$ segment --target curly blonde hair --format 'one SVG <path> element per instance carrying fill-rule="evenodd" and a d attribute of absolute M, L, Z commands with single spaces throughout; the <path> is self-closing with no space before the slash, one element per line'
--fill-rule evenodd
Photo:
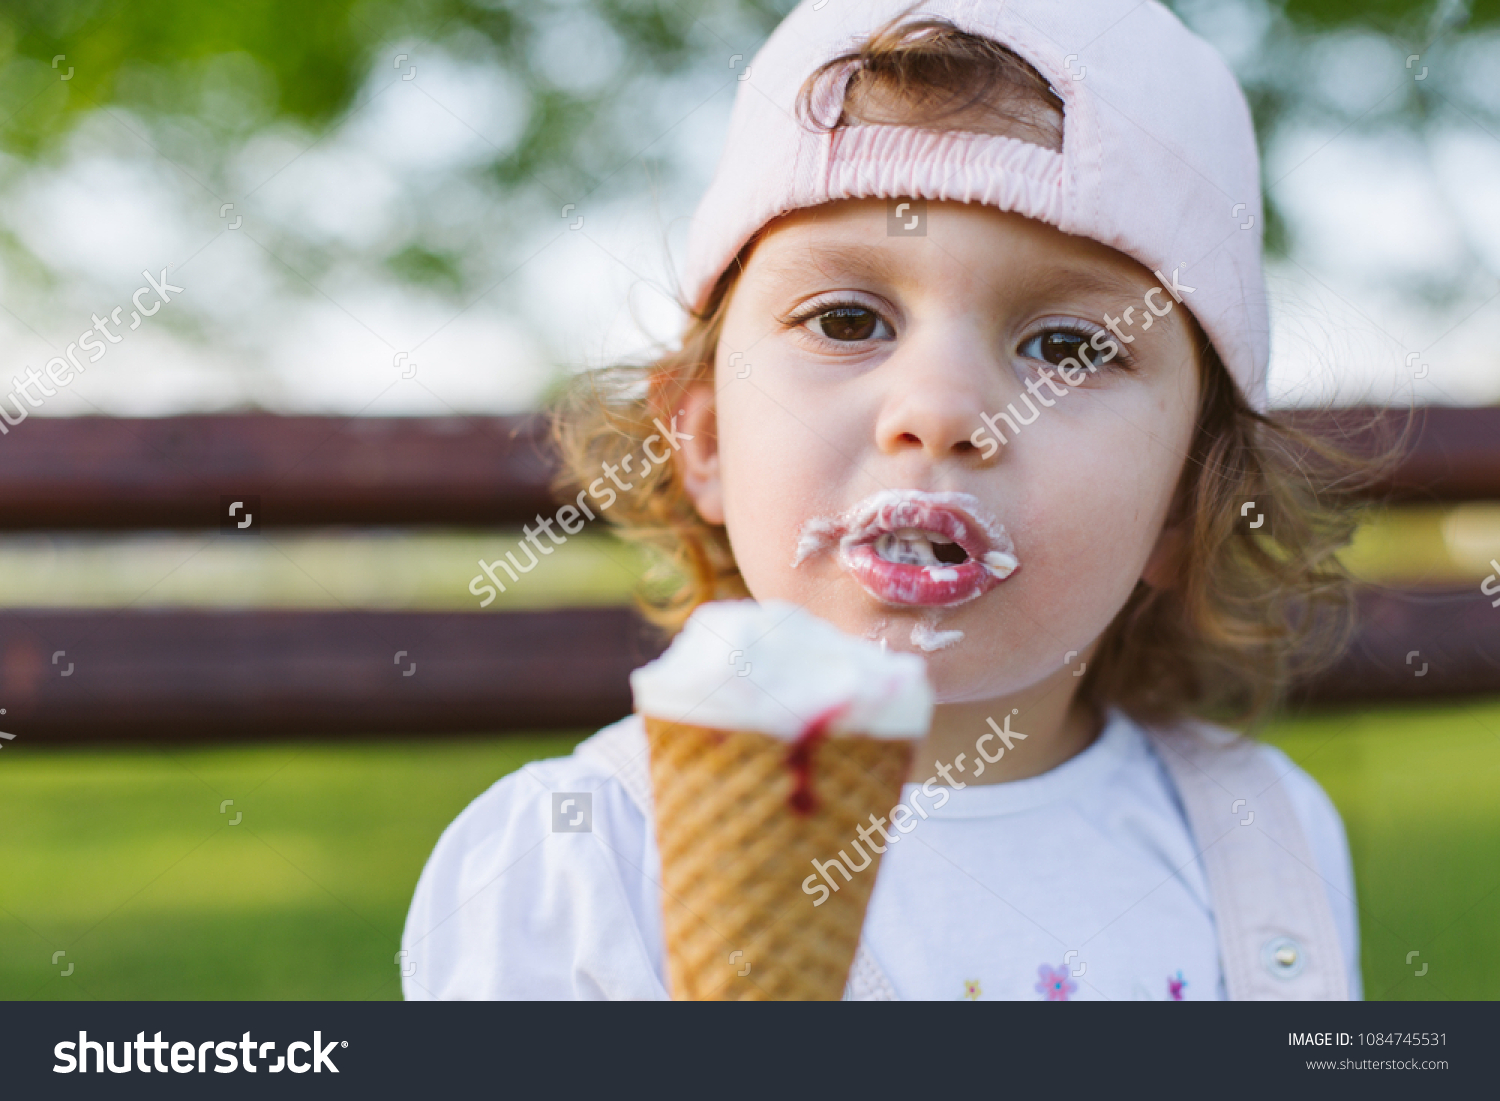
<path fill-rule="evenodd" d="M 1362 515 L 1364 492 L 1381 474 L 1382 461 L 1359 458 L 1249 406 L 1200 329 L 1200 398 L 1193 438 L 1166 525 L 1177 533 L 1172 565 L 1177 584 L 1158 588 L 1141 581 L 1103 634 L 1079 688 L 1080 698 L 1099 706 L 1115 705 L 1143 721 L 1171 721 L 1190 713 L 1243 725 L 1263 717 L 1292 677 L 1334 660 L 1353 630 L 1352 580 L 1336 555 L 1349 541 Z M 1038 73 L 1008 49 L 934 19 L 892 24 L 808 78 L 803 101 L 833 67 L 854 61 L 858 68 L 835 126 L 891 121 L 895 109 L 904 125 L 972 124 L 977 105 L 1000 127 L 1009 116 L 1038 143 L 1053 139 L 1049 111 L 1061 122 L 1061 105 Z M 564 464 L 558 488 L 573 492 L 641 448 L 678 407 L 687 386 L 711 380 L 725 309 L 753 240 L 722 276 L 701 313 L 693 314 L 680 346 L 644 366 L 616 366 L 579 375 L 554 411 L 554 437 Z M 676 463 L 666 461 L 635 480 L 606 514 L 623 538 L 652 548 L 657 566 L 644 580 L 638 599 L 649 620 L 674 633 L 701 602 L 749 596 L 723 525 L 707 523 L 695 510 Z M 1265 522 L 1253 528 L 1240 510 L 1251 501 Z"/>

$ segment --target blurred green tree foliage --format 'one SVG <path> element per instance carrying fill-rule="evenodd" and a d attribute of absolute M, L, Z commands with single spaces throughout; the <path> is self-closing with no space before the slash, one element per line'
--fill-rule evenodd
<path fill-rule="evenodd" d="M 1410 0 L 1289 0 L 1285 10 L 1294 21 L 1309 28 L 1329 29 L 1360 25 L 1386 33 L 1418 40 L 1431 29 L 1434 16 L 1440 21 L 1466 16 L 1465 22 L 1471 27 L 1500 21 L 1500 0 L 1477 0 L 1467 5 L 1451 4 L 1414 3 Z"/>
<path fill-rule="evenodd" d="M 631 124 L 670 81 L 698 72 L 726 85 L 733 80 L 729 57 L 749 54 L 791 5 L 790 0 L 151 0 L 5 0 L 0 9 L 0 147 L 17 171 L 54 155 L 88 114 L 103 109 L 142 124 L 159 150 L 212 182 L 228 153 L 270 126 L 292 124 L 313 135 L 326 132 L 351 114 L 372 90 L 372 72 L 396 79 L 385 58 L 434 48 L 469 63 L 499 67 L 524 93 L 524 121 L 515 140 L 496 150 L 478 174 L 495 195 L 535 209 L 592 195 L 625 162 L 641 154 L 642 133 Z M 1240 6 L 1262 27 L 1255 58 L 1237 63 L 1265 143 L 1291 114 L 1308 111 L 1312 45 L 1330 36 L 1362 32 L 1387 40 L 1403 54 L 1500 22 L 1500 0 L 1222 0 L 1174 0 L 1189 24 L 1206 8 Z M 401 278 L 457 291 L 474 278 L 454 248 L 415 226 L 403 239 L 380 242 L 383 262 Z M 539 61 L 539 40 L 561 22 L 602 29 L 618 58 L 606 80 L 576 80 Z M 1350 110 L 1347 125 L 1376 121 L 1419 124 L 1426 111 L 1420 95 L 1412 91 L 1369 119 Z M 1271 195 L 1267 241 L 1274 252 L 1286 245 Z M 1441 83 L 1419 86 L 1428 95 Z"/>
<path fill-rule="evenodd" d="M 617 40 L 627 63 L 621 80 L 671 76 L 702 60 L 703 37 L 692 30 L 725 18 L 768 34 L 790 5 L 769 0 L 584 0 L 580 3 L 451 0 L 151 0 L 9 0 L 0 9 L 0 101 L 6 105 L 0 143 L 10 153 L 34 157 L 65 136 L 82 112 L 113 105 L 146 115 L 190 114 L 206 123 L 218 139 L 233 139 L 280 116 L 319 130 L 349 112 L 372 70 L 396 44 L 439 45 L 451 53 L 502 67 L 519 79 L 529 93 L 529 119 L 520 142 L 492 167 L 497 180 L 508 183 L 570 162 L 588 121 L 618 96 L 618 85 L 585 90 L 564 86 L 534 63 L 536 42 L 550 17 L 600 21 Z"/>

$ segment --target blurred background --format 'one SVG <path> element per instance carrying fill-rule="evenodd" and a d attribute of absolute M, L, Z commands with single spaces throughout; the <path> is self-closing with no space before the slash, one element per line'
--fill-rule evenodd
<path fill-rule="evenodd" d="M 113 421 L 160 449 L 145 419 L 266 414 L 340 434 L 350 418 L 420 418 L 431 434 L 522 424 L 573 371 L 640 356 L 671 340 L 680 326 L 675 277 L 689 216 L 716 160 L 738 74 L 790 4 L 782 0 L 6 0 L 0 4 L 0 365 L 6 378 L 60 355 L 100 318 L 111 318 L 105 356 L 31 413 L 41 418 L 91 418 L 28 468 L 24 487 L 0 473 L 0 615 L 22 638 L 107 634 L 104 624 L 187 621 L 232 631 L 278 613 L 614 616 L 644 566 L 634 551 L 592 529 L 480 613 L 469 584 L 478 559 L 512 548 L 546 471 L 506 475 L 531 494 L 525 505 L 384 515 L 348 506 L 359 478 L 331 481 L 305 515 L 252 541 L 170 511 L 91 522 L 82 503 L 65 517 L 43 506 L 67 494 L 46 480 Z M 63 738 L 0 718 L 0 998 L 385 998 L 399 996 L 398 933 L 422 863 L 442 828 L 491 783 L 528 760 L 568 751 L 589 730 L 527 730 L 529 711 L 455 717 L 452 730 L 263 728 L 253 741 L 228 710 L 219 719 L 110 735 L 107 721 Z M 1500 404 L 1500 2 L 1192 0 L 1170 6 L 1227 56 L 1256 112 L 1265 170 L 1275 405 L 1480 408 Z M 1459 692 L 1344 692 L 1289 710 L 1265 732 L 1322 782 L 1345 816 L 1359 882 L 1367 998 L 1500 998 L 1500 663 Z M 1500 611 L 1485 613 L 1500 554 L 1500 502 L 1472 489 L 1461 493 L 1409 491 L 1374 513 L 1347 557 L 1372 586 L 1464 595 L 1465 622 L 1495 638 Z M 6 642 L 0 706 L 31 700 L 42 673 L 63 675 L 52 643 Z M 147 275 L 182 290 L 131 327 Z M 17 423 L 0 439 L 0 467 L 51 424 Z M 88 507 L 96 519 L 117 489 L 98 482 Z M 291 637 L 334 618 L 275 620 Z"/>

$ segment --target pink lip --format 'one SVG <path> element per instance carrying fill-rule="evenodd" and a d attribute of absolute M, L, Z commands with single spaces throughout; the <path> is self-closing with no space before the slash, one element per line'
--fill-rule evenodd
<path fill-rule="evenodd" d="M 1001 583 L 999 579 L 971 559 L 961 564 L 936 568 L 893 563 L 879 557 L 872 544 L 860 544 L 841 552 L 841 562 L 858 583 L 870 594 L 885 603 L 901 605 L 942 606 L 962 603 L 976 598 Z"/>
<path fill-rule="evenodd" d="M 837 538 L 839 562 L 865 591 L 882 603 L 906 606 L 950 606 L 973 600 L 992 589 L 1017 568 L 1013 545 L 1002 527 L 992 519 L 975 517 L 979 502 L 969 494 L 899 491 L 876 494 L 836 520 L 815 520 L 805 526 L 797 561 Z M 886 561 L 875 551 L 875 544 L 881 535 L 907 528 L 932 532 L 958 544 L 968 556 L 964 562 L 952 565 L 924 566 Z M 986 555 L 994 563 L 996 552 L 1011 565 L 987 566 Z"/>

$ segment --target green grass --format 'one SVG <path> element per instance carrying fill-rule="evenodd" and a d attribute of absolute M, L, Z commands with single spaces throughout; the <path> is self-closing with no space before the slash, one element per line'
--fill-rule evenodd
<path fill-rule="evenodd" d="M 1500 999 L 1500 744 L 1500 701 L 1344 711 L 1277 725 L 1270 737 L 1322 784 L 1339 809 L 1348 831 L 1360 905 L 1363 972 L 1368 1000 Z M 1408 965 L 1407 954 L 1421 952 Z"/>
<path fill-rule="evenodd" d="M 52 749 L 11 746 L 0 755 L 0 999 L 133 998 L 242 999 L 287 998 L 376 999 L 400 996 L 394 955 L 415 880 L 441 829 L 480 791 L 527 760 L 569 752 L 576 734 L 478 739 L 177 749 Z M 1322 783 L 1342 811 L 1350 837 L 1360 898 L 1365 986 L 1369 999 L 1500 998 L 1500 715 L 1500 701 L 1453 705 L 1351 710 L 1277 723 L 1268 734 Z"/>
<path fill-rule="evenodd" d="M 1356 576 L 1363 580 L 1402 586 L 1474 584 L 1494 571 L 1491 562 L 1500 543 L 1500 503 L 1477 502 L 1453 506 L 1408 506 L 1374 510 L 1357 531 L 1351 546 L 1339 556 Z"/>
<path fill-rule="evenodd" d="M 470 740 L 187 749 L 5 750 L 0 764 L 0 998 L 373 999 L 399 997 L 398 971 L 393 961 L 413 887 L 439 833 L 475 795 L 528 760 L 570 752 L 576 734 Z M 54 967 L 52 952 L 67 950 Z"/>
<path fill-rule="evenodd" d="M 520 531 L 329 530 L 267 535 L 249 539 L 215 533 L 107 535 L 24 534 L 0 537 L 0 607 L 35 606 L 86 608 L 129 606 L 437 609 L 478 610 L 480 599 L 467 591 L 481 558 L 490 563 L 508 551 L 523 563 L 530 560 L 518 550 Z M 640 550 L 605 533 L 589 530 L 553 547 L 534 570 L 513 581 L 497 568 L 507 587 L 486 608 L 491 612 L 553 607 L 625 604 L 647 563 Z"/>

